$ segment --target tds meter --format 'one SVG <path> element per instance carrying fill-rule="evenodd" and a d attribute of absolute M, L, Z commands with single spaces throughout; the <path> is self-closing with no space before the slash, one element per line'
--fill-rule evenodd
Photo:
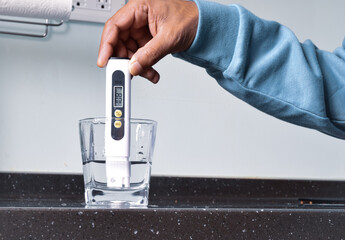
<path fill-rule="evenodd" d="M 130 144 L 130 104 L 131 76 L 128 67 L 129 59 L 119 58 L 110 58 L 106 68 L 106 111 L 105 134 L 105 146 L 106 168 L 107 186 L 121 188 L 130 186 L 130 181 L 131 169 L 129 160 Z"/>

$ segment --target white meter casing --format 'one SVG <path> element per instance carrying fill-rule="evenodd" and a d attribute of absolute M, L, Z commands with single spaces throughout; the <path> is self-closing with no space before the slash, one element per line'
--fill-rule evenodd
<path fill-rule="evenodd" d="M 105 134 L 105 150 L 106 164 L 107 186 L 110 187 L 130 187 L 130 172 L 131 172 L 129 159 L 130 147 L 130 112 L 131 76 L 128 67 L 129 59 L 119 58 L 110 58 L 106 68 L 106 111 Z"/>

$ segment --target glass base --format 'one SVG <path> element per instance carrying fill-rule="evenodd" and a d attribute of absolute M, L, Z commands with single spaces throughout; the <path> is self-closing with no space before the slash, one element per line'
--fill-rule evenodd
<path fill-rule="evenodd" d="M 91 186 L 91 184 L 87 184 L 85 187 L 85 200 L 87 208 L 146 208 L 148 204 L 148 200 L 149 186 L 148 184 L 140 185 L 139 187 L 119 188 L 109 188 L 104 184 L 104 186 L 100 187 Z"/>

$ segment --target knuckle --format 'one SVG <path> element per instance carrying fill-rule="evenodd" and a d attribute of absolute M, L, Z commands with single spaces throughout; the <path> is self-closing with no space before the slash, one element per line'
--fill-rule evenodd
<path fill-rule="evenodd" d="M 159 54 L 156 48 L 152 47 L 153 46 L 148 46 L 148 47 L 144 49 L 143 54 L 147 60 L 148 65 L 149 64 L 153 64 L 154 63 L 158 60 Z"/>
<path fill-rule="evenodd" d="M 109 18 L 105 23 L 105 27 L 107 27 L 111 25 L 111 19 L 113 18 Z"/>

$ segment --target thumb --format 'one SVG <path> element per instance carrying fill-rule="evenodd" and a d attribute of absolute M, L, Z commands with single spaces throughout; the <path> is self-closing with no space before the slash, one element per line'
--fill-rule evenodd
<path fill-rule="evenodd" d="M 138 75 L 142 73 L 145 69 L 150 68 L 161 59 L 168 54 L 169 54 L 169 45 L 167 41 L 165 41 L 165 37 L 158 33 L 155 37 L 154 37 L 142 47 L 137 50 L 132 57 L 129 64 L 129 69 L 131 74 L 134 75 Z"/>

